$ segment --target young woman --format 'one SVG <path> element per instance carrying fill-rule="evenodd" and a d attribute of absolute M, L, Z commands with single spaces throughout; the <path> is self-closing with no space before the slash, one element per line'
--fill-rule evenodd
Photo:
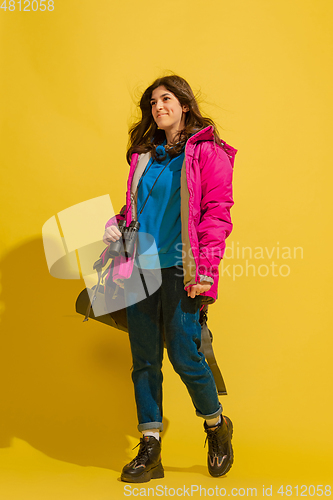
<path fill-rule="evenodd" d="M 225 249 L 225 240 L 232 230 L 230 210 L 233 204 L 232 191 L 233 162 L 236 150 L 221 140 L 213 121 L 202 116 L 191 88 L 183 78 L 175 75 L 159 78 L 145 90 L 140 101 L 142 117 L 130 130 L 127 158 L 130 165 L 126 203 L 119 215 L 107 222 L 103 241 L 108 245 L 122 236 L 116 223 L 125 220 L 128 227 L 132 220 L 138 220 L 140 225 L 136 257 L 115 257 L 112 279 L 124 288 L 128 301 L 127 316 L 133 363 L 132 378 L 134 385 L 138 419 L 138 429 L 142 434 L 139 451 L 136 457 L 123 468 L 121 480 L 131 482 L 144 482 L 165 476 L 161 461 L 162 401 L 162 359 L 165 344 L 170 361 L 186 386 L 198 416 L 204 419 L 204 427 L 208 441 L 208 472 L 215 477 L 224 475 L 232 467 L 233 451 L 231 443 L 233 428 L 231 420 L 223 415 L 212 373 L 199 349 L 201 340 L 200 309 L 204 303 L 212 303 L 216 300 L 219 274 L 218 266 Z M 146 289 L 155 291 L 142 301 L 139 289 L 142 283 L 134 277 L 138 268 L 145 269 Z M 160 268 L 161 285 L 149 288 L 150 272 L 152 284 L 156 279 L 156 268 Z M 145 246 L 145 235 L 152 235 L 156 244 Z M 152 246 L 156 249 L 154 256 L 145 250 Z"/>

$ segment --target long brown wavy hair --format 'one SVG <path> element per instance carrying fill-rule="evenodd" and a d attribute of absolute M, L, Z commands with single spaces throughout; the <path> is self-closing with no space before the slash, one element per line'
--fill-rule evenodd
<path fill-rule="evenodd" d="M 153 90 L 161 86 L 163 86 L 177 97 L 181 105 L 187 105 L 190 109 L 186 112 L 185 119 L 185 125 L 184 129 L 180 131 L 174 139 L 173 153 L 177 154 L 181 151 L 189 137 L 200 130 L 210 125 L 214 127 L 214 139 L 217 144 L 220 144 L 220 138 L 216 126 L 212 119 L 202 116 L 198 104 L 191 88 L 187 81 L 181 77 L 176 75 L 171 75 L 156 79 L 144 92 L 140 100 L 139 105 L 142 116 L 140 120 L 132 125 L 129 131 L 129 138 L 126 158 L 129 164 L 133 153 L 142 153 L 151 152 L 152 156 L 155 157 L 156 146 L 162 143 L 166 138 L 164 130 L 158 129 L 153 117 L 150 103 Z"/>

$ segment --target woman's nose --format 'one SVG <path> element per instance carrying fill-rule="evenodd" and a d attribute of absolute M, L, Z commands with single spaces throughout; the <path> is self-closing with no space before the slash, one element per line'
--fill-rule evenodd
<path fill-rule="evenodd" d="M 158 101 L 157 104 L 157 109 L 159 109 L 159 110 L 163 108 L 163 102 L 162 101 Z"/>

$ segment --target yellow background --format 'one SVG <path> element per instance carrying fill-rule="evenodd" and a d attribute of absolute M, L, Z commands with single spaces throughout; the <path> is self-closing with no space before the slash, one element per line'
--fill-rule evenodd
<path fill-rule="evenodd" d="M 128 168 L 125 159 L 128 126 L 136 115 L 136 103 L 141 92 L 167 69 L 185 77 L 200 96 L 203 111 L 217 121 L 222 139 L 238 149 L 234 172 L 233 232 L 227 246 L 272 249 L 302 247 L 304 253 L 290 259 L 273 256 L 249 261 L 253 265 L 289 265 L 289 276 L 224 276 L 220 283 L 218 302 L 210 308 L 209 326 L 214 335 L 215 350 L 230 394 L 221 398 L 226 414 L 234 421 L 235 464 L 226 478 L 218 480 L 207 476 L 202 421 L 196 417 L 185 388 L 166 359 L 164 391 L 166 430 L 163 434 L 164 479 L 141 485 L 146 488 L 161 484 L 171 488 L 194 485 L 210 488 L 258 487 L 258 497 L 262 496 L 262 487 L 273 485 L 273 498 L 280 485 L 327 485 L 332 478 L 332 323 L 331 209 L 332 191 L 332 4 L 326 0 L 286 0 L 170 1 L 55 0 L 54 12 L 19 12 L 0 9 L 1 63 L 1 236 L 0 437 L 0 498 L 5 500 L 124 499 L 124 484 L 119 481 L 121 467 L 133 456 L 138 436 L 130 370 L 131 362 L 127 335 L 92 321 L 84 324 L 74 310 L 74 300 L 84 285 L 83 280 L 59 280 L 48 275 L 41 237 L 41 227 L 54 214 L 83 201 L 110 193 L 115 210 L 123 205 Z M 223 264 L 245 266 L 245 259 L 230 256 Z"/>

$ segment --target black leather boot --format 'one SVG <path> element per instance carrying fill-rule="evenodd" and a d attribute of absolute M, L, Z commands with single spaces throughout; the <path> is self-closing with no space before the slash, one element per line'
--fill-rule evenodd
<path fill-rule="evenodd" d="M 204 428 L 207 435 L 206 442 L 208 439 L 208 456 L 207 460 L 209 473 L 214 477 L 218 477 L 227 473 L 233 465 L 233 450 L 231 442 L 233 431 L 233 425 L 229 417 L 223 416 L 220 423 L 216 426 L 211 428 L 204 421 Z"/>
<path fill-rule="evenodd" d="M 154 436 L 146 436 L 141 438 L 138 446 L 140 445 L 139 451 L 136 457 L 128 464 L 124 466 L 121 476 L 121 480 L 127 482 L 132 482 L 136 483 L 147 482 L 152 479 L 163 478 L 164 476 L 164 470 L 161 461 L 161 437 L 158 441 Z"/>

